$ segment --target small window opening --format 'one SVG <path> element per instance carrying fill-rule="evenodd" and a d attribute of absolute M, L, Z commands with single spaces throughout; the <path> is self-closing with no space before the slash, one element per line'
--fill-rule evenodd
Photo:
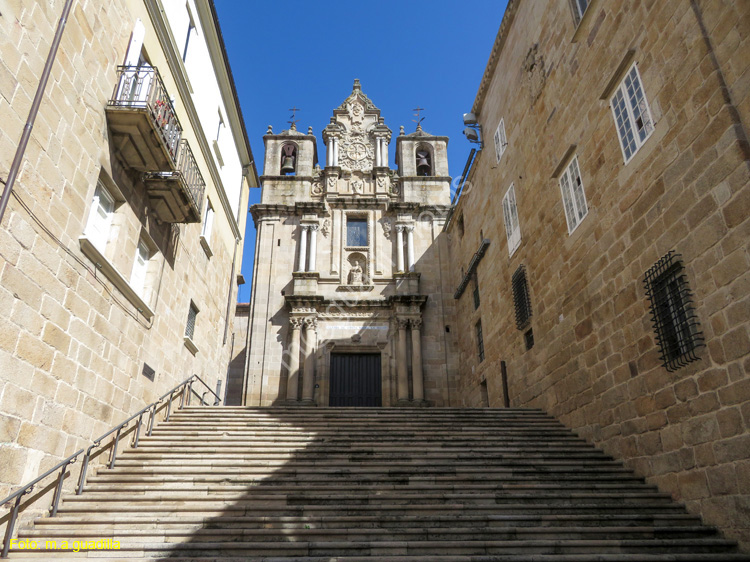
<path fill-rule="evenodd" d="M 532 315 L 532 311 L 526 274 L 524 266 L 522 264 L 512 276 L 512 287 L 517 329 L 522 330 L 528 326 Z"/>
<path fill-rule="evenodd" d="M 526 350 L 530 350 L 534 345 L 534 338 L 533 331 L 534 330 L 530 329 L 524 333 L 524 338 Z"/>
<path fill-rule="evenodd" d="M 480 363 L 484 361 L 485 355 L 484 347 L 483 342 L 483 334 L 482 329 L 481 320 L 476 323 L 475 328 L 477 343 L 478 357 Z"/>
<path fill-rule="evenodd" d="M 282 146 L 281 155 L 281 175 L 292 175 L 296 174 L 297 156 L 297 147 L 293 144 L 286 144 Z"/>
<path fill-rule="evenodd" d="M 416 167 L 418 176 L 432 176 L 432 163 L 430 151 L 425 147 L 419 147 L 416 152 Z"/>

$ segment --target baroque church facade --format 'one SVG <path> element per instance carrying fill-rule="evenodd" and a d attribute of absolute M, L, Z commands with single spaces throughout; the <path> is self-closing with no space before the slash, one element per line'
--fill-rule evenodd
<path fill-rule="evenodd" d="M 447 389 L 456 372 L 446 318 L 453 314 L 453 300 L 449 286 L 447 242 L 442 232 L 450 202 L 450 182 L 446 152 L 448 138 L 428 134 L 420 128 L 408 135 L 402 129 L 396 138 L 356 79 L 352 93 L 336 110 L 324 130 L 325 166 L 319 166 L 317 144 L 311 129 L 305 134 L 292 127 L 276 135 L 270 128 L 264 138 L 266 151 L 261 202 L 250 209 L 257 229 L 253 285 L 249 314 L 250 346 L 246 358 L 244 401 L 246 405 L 391 406 L 447 405 Z M 396 140 L 396 168 L 389 167 L 388 146 Z"/>

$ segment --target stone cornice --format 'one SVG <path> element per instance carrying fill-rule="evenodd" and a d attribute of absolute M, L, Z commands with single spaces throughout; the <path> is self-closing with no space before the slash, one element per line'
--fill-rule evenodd
<path fill-rule="evenodd" d="M 496 66 L 503 48 L 510 28 L 514 20 L 519 4 L 521 0 L 509 0 L 499 29 L 494 42 L 487 65 L 483 74 L 477 94 L 471 111 L 479 116 L 488 88 L 495 71 Z"/>

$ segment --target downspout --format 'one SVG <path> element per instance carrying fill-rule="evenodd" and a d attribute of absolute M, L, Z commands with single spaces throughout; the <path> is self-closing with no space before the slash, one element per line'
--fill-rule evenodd
<path fill-rule="evenodd" d="M 1 223 L 21 165 L 30 136 L 51 71 L 68 17 L 74 0 L 66 0 L 57 28 L 33 102 L 13 161 L 6 180 L 6 184 L 0 199 L 0 223 Z"/>

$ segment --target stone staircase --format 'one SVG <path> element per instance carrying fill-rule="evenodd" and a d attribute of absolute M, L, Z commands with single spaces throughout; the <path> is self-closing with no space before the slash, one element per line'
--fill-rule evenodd
<path fill-rule="evenodd" d="M 57 518 L 43 518 L 19 532 L 19 538 L 37 541 L 37 550 L 11 551 L 11 558 L 45 560 L 54 558 L 230 560 L 332 562 L 340 561 L 441 562 L 548 561 L 750 561 L 750 556 L 737 553 L 736 546 L 654 488 L 538 410 L 394 409 L 259 409 L 235 407 L 187 407 L 154 429 L 152 436 L 142 438 L 140 448 L 123 451 L 114 470 L 100 469 L 81 496 L 65 496 Z M 102 541 L 119 542 L 120 550 L 74 549 L 73 541 Z M 46 548 L 47 540 L 58 542 L 58 549 Z"/>

